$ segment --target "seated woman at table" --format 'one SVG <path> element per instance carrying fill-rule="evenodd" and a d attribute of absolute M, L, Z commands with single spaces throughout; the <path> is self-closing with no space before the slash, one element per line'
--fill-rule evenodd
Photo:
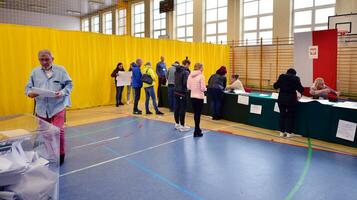
<path fill-rule="evenodd" d="M 240 90 L 244 92 L 245 92 L 245 90 L 242 83 L 239 79 L 239 75 L 232 75 L 232 83 L 225 88 L 228 90 Z"/>
<path fill-rule="evenodd" d="M 321 97 L 325 99 L 327 99 L 329 93 L 333 93 L 334 94 L 338 97 L 339 96 L 339 92 L 336 91 L 327 86 L 324 82 L 324 79 L 320 77 L 317 77 L 314 82 L 312 87 L 310 89 L 310 94 L 314 97 L 312 98 L 317 99 Z"/>

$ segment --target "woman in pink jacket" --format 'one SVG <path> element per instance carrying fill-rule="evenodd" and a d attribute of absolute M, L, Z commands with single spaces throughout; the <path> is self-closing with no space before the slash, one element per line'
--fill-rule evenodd
<path fill-rule="evenodd" d="M 203 65 L 199 63 L 196 63 L 194 67 L 194 71 L 191 72 L 188 78 L 187 84 L 187 88 L 191 91 L 191 99 L 192 105 L 194 112 L 194 116 L 195 126 L 194 137 L 201 137 L 203 136 L 202 131 L 200 128 L 200 120 L 205 96 L 204 93 L 206 91 L 205 78 L 202 73 L 203 69 Z"/>

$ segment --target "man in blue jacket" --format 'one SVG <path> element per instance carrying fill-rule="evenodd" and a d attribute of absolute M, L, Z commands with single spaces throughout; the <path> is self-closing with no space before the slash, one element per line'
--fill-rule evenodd
<path fill-rule="evenodd" d="M 143 84 L 141 79 L 142 75 L 140 68 L 142 64 L 142 60 L 140 58 L 138 59 L 137 59 L 135 64 L 132 65 L 132 86 L 134 89 L 134 101 L 133 114 L 140 115 L 142 114 L 142 111 L 138 109 L 138 104 L 140 99 L 141 89 Z"/>

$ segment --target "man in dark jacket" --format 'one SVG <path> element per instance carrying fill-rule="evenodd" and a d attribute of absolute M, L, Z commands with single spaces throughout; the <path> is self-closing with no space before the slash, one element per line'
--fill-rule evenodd
<path fill-rule="evenodd" d="M 293 129 L 295 114 L 298 100 L 296 91 L 302 94 L 304 92 L 304 88 L 302 85 L 298 76 L 296 76 L 296 71 L 290 67 L 286 74 L 281 74 L 278 79 L 276 83 L 274 83 L 274 89 L 280 89 L 278 100 L 278 104 L 280 112 L 280 136 L 292 137 L 293 135 L 292 133 Z"/>
<path fill-rule="evenodd" d="M 142 60 L 140 58 L 138 59 L 137 59 L 135 64 L 132 65 L 132 86 L 134 89 L 134 101 L 133 114 L 137 114 L 138 115 L 142 114 L 142 111 L 138 109 L 138 104 L 140 99 L 141 89 L 143 85 L 142 81 L 141 80 L 142 74 L 140 68 L 142 64 Z"/>
<path fill-rule="evenodd" d="M 190 65 L 190 61 L 186 59 L 184 62 L 184 66 L 179 66 L 176 68 L 175 77 L 175 85 L 174 83 L 175 91 L 175 108 L 174 115 L 176 124 L 175 125 L 175 129 L 176 129 L 182 132 L 185 131 L 189 131 L 190 127 L 186 126 L 185 125 L 185 116 L 187 101 L 187 91 L 188 93 L 187 86 L 187 81 L 189 74 L 188 68 Z"/>

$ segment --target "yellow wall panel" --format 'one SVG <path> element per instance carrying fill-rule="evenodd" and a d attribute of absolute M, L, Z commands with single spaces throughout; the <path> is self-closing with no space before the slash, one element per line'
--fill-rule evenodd
<path fill-rule="evenodd" d="M 39 65 L 37 58 L 37 52 L 42 49 L 51 49 L 55 58 L 55 64 L 64 65 L 73 80 L 74 86 L 73 92 L 71 96 L 72 104 L 72 108 L 84 108 L 112 104 L 116 101 L 114 97 L 115 91 L 114 80 L 109 76 L 118 62 L 122 62 L 128 71 L 130 63 L 141 57 L 144 62 L 151 61 L 154 67 L 159 60 L 161 55 L 165 56 L 168 67 L 176 60 L 181 62 L 187 55 L 192 63 L 191 70 L 195 62 L 202 62 L 204 65 L 204 73 L 207 79 L 222 65 L 229 66 L 229 47 L 225 45 L 219 45 L 196 43 L 188 43 L 176 41 L 164 40 L 158 40 L 146 38 L 136 38 L 128 36 L 120 36 L 72 31 L 66 31 L 44 28 L 16 25 L 0 24 L 0 100 L 0 116 L 24 113 L 28 113 L 33 111 L 33 100 L 24 96 L 24 88 L 32 69 Z M 146 98 L 142 95 L 142 99 Z M 126 95 L 123 95 L 124 100 Z"/>

